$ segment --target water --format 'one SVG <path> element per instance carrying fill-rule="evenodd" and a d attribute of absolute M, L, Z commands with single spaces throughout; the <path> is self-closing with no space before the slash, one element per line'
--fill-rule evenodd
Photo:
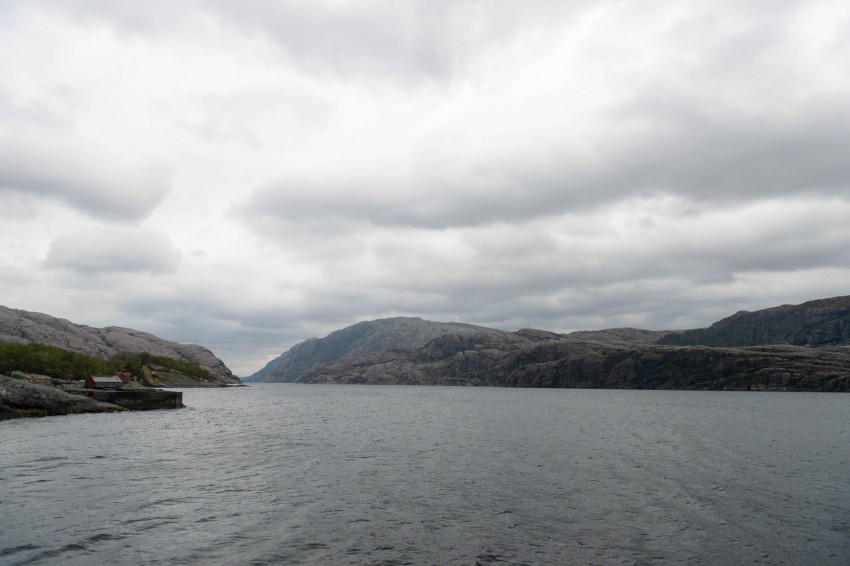
<path fill-rule="evenodd" d="M 849 564 L 850 552 L 850 396 L 838 394 L 557 390 L 427 387 L 258 385 L 247 388 L 185 391 L 185 410 L 54 417 L 0 423 L 0 564 L 676 564 Z"/>

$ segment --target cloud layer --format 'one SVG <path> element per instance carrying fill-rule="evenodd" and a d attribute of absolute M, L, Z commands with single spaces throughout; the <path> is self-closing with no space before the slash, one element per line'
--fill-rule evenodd
<path fill-rule="evenodd" d="M 506 328 L 537 327 L 558 331 L 621 326 L 680 328 L 706 325 L 731 312 L 848 293 L 850 269 L 850 105 L 850 8 L 834 1 L 693 5 L 664 0 L 639 3 L 508 1 L 240 2 L 53 3 L 37 0 L 2 4 L 0 25 L 7 47 L 0 55 L 0 286 L 8 306 L 46 312 L 91 325 L 123 325 L 209 346 L 239 374 L 251 373 L 296 342 L 365 319 L 404 314 Z"/>
<path fill-rule="evenodd" d="M 76 232 L 61 235 L 51 243 L 45 262 L 47 267 L 65 269 L 85 275 L 105 273 L 129 273 L 146 272 L 157 274 L 173 272 L 179 261 L 180 253 L 166 236 L 137 229 L 129 229 L 116 226 L 109 229 L 103 229 L 87 232 Z"/>

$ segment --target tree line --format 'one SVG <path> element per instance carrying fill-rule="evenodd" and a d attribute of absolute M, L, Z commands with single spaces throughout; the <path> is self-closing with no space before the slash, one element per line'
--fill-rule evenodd
<path fill-rule="evenodd" d="M 184 374 L 203 380 L 213 380 L 214 376 L 203 368 L 191 363 L 162 356 L 158 356 L 148 353 L 122 354 L 110 359 L 104 359 L 47 345 L 30 343 L 32 344 L 0 344 L 0 373 L 9 375 L 12 371 L 45 375 L 58 379 L 71 380 L 83 379 L 95 375 L 112 375 L 125 370 L 136 376 L 142 376 L 144 367 L 153 367 Z"/>

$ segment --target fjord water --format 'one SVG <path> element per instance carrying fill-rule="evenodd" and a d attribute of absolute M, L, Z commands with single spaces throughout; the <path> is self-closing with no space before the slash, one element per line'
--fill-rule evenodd
<path fill-rule="evenodd" d="M 183 410 L 56 417 L 0 422 L 0 564 L 795 564 L 850 564 L 850 397 L 842 394 L 511 389 L 391 386 L 318 386 L 271 384 L 234 389 L 186 390 Z"/>

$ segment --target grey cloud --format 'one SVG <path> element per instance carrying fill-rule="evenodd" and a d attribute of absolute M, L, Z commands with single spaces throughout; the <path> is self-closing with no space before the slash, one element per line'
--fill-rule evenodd
<path fill-rule="evenodd" d="M 545 165 L 494 162 L 463 171 L 452 187 L 439 178 L 432 186 L 426 177 L 394 190 L 393 184 L 376 175 L 374 181 L 284 181 L 257 189 L 241 209 L 247 221 L 262 218 L 268 224 L 276 220 L 293 223 L 309 222 L 329 230 L 346 222 L 366 222 L 379 226 L 406 226 L 437 229 L 477 226 L 501 222 L 525 221 L 533 218 L 591 209 L 631 197 L 670 194 L 698 202 L 719 205 L 806 194 L 847 199 L 850 186 L 850 161 L 845 157 L 850 143 L 850 116 L 837 109 L 807 113 L 801 120 L 753 123 L 745 117 L 701 115 L 696 110 L 664 104 L 657 99 L 644 99 L 618 115 L 621 120 L 639 119 L 663 122 L 663 133 L 640 137 L 606 150 L 604 140 L 599 141 L 598 162 L 582 163 L 567 152 L 557 164 Z M 382 195 L 375 196 L 375 185 L 384 188 Z"/>
<path fill-rule="evenodd" d="M 109 145 L 114 140 L 93 143 L 82 134 L 78 114 L 84 98 L 75 86 L 59 82 L 45 85 L 36 91 L 13 97 L 8 90 L 12 85 L 0 85 L 0 193 L 5 199 L 15 192 L 59 200 L 76 209 L 97 217 L 126 220 L 137 220 L 146 216 L 158 205 L 170 190 L 170 167 L 158 162 L 133 162 Z"/>
<path fill-rule="evenodd" d="M 170 174 L 164 166 L 156 164 L 136 165 L 114 162 L 109 157 L 90 150 L 83 151 L 73 144 L 85 144 L 80 140 L 59 144 L 52 142 L 28 143 L 25 138 L 14 139 L 10 134 L 5 140 L 0 137 L 0 194 L 9 191 L 56 198 L 79 210 L 98 217 L 135 220 L 142 218 L 151 212 L 162 200 L 170 190 L 169 181 Z"/>
<path fill-rule="evenodd" d="M 31 284 L 34 275 L 32 271 L 20 267 L 12 264 L 8 264 L 4 262 L 0 262 L 0 291 L 6 297 L 10 297 L 21 287 Z"/>
<path fill-rule="evenodd" d="M 42 204 L 38 199 L 22 193 L 15 194 L 10 192 L 4 195 L 0 189 L 0 194 L 3 194 L 2 203 L 2 208 L 0 211 L 0 219 L 7 224 L 30 222 L 37 218 L 39 210 L 39 205 Z"/>
<path fill-rule="evenodd" d="M 164 33 L 179 33 L 181 27 L 200 14 L 216 14 L 220 21 L 250 35 L 264 34 L 277 44 L 295 63 L 307 72 L 332 72 L 347 76 L 362 76 L 383 80 L 449 80 L 483 47 L 510 41 L 521 29 L 553 25 L 593 3 L 585 1 L 559 2 L 548 0 L 527 0 L 521 6 L 509 0 L 415 0 L 404 2 L 389 0 L 365 3 L 311 2 L 256 0 L 246 0 L 236 3 L 226 0 L 214 0 L 207 2 L 154 0 L 142 3 L 117 3 L 106 0 L 93 0 L 85 3 L 67 2 L 49 5 L 85 21 L 104 21 L 125 33 L 152 35 Z"/>
<path fill-rule="evenodd" d="M 392 0 L 364 3 L 311 2 L 308 8 L 296 1 L 245 0 L 236 4 L 227 0 L 215 0 L 216 5 L 223 20 L 235 24 L 250 33 L 265 32 L 296 62 L 308 71 L 329 70 L 346 76 L 355 75 L 375 77 L 393 80 L 426 78 L 447 81 L 461 75 L 471 61 L 482 55 L 488 47 L 505 45 L 522 33 L 549 29 L 564 34 L 567 26 L 578 21 L 592 9 L 605 6 L 612 11 L 662 11 L 681 4 L 667 0 L 648 1 L 632 7 L 615 2 L 529 0 L 519 3 L 509 0 L 410 0 L 402 3 Z M 805 1 L 790 0 L 785 2 L 751 3 L 717 2 L 709 16 L 701 12 L 699 18 L 714 17 L 720 29 L 727 13 L 744 13 L 763 23 L 732 41 L 755 57 L 769 45 L 776 33 L 773 26 L 780 26 L 784 17 Z M 729 49 L 717 52 L 719 60 Z"/>
<path fill-rule="evenodd" d="M 639 139 L 628 149 L 612 156 L 616 167 L 610 172 L 601 174 L 593 185 L 605 192 L 620 194 L 631 188 L 668 192 L 702 201 L 745 202 L 752 199 L 808 193 L 844 197 L 850 180 L 850 164 L 845 156 L 850 137 L 850 114 L 845 105 L 812 101 L 807 107 L 790 109 L 795 116 L 791 118 L 742 115 L 722 106 L 710 106 L 662 91 L 643 94 L 620 108 L 616 115 L 625 125 L 632 119 L 655 124 L 663 133 L 647 139 Z"/>
<path fill-rule="evenodd" d="M 167 236 L 135 228 L 115 227 L 88 231 L 84 230 L 60 236 L 51 243 L 45 262 L 46 267 L 66 269 L 82 274 L 151 272 L 157 274 L 166 273 L 174 271 L 180 259 L 180 253 Z"/>
<path fill-rule="evenodd" d="M 440 255 L 439 251 L 411 245 L 410 234 L 400 231 L 378 244 L 369 244 L 368 233 L 359 240 L 366 247 L 350 249 L 329 266 L 328 278 L 347 282 L 333 289 L 312 291 L 296 316 L 323 324 L 396 314 L 413 314 L 482 323 L 527 321 L 521 324 L 578 329 L 584 324 L 610 325 L 636 317 L 663 328 L 682 309 L 674 294 L 685 296 L 693 289 L 733 288 L 740 275 L 766 271 L 776 278 L 793 277 L 794 272 L 830 268 L 850 268 L 850 231 L 847 227 L 848 203 L 827 200 L 795 204 L 782 201 L 778 219 L 759 216 L 771 214 L 775 207 L 754 208 L 741 214 L 734 205 L 719 210 L 713 206 L 680 218 L 676 209 L 650 227 L 621 236 L 606 234 L 604 225 L 595 236 L 580 226 L 576 235 L 570 237 L 570 223 L 589 222 L 578 217 L 565 217 L 561 223 L 471 230 L 460 238 L 469 253 Z M 342 235 L 309 245 L 301 251 L 316 262 L 328 260 L 322 249 L 346 245 L 351 236 Z M 364 281 L 353 282 L 344 274 L 368 264 L 371 275 L 360 274 Z M 573 297 L 596 297 L 584 311 Z M 635 287 L 648 297 L 640 300 L 627 292 Z M 582 316 L 577 323 L 563 322 L 571 316 Z M 379 258 L 377 266 L 364 260 L 368 257 Z M 561 243 L 553 236 L 567 236 Z"/>
<path fill-rule="evenodd" d="M 750 238 L 733 241 L 726 240 L 711 242 L 708 238 L 695 250 L 681 249 L 661 259 L 669 265 L 671 271 L 677 268 L 688 273 L 695 280 L 709 281 L 720 278 L 731 279 L 734 274 L 748 271 L 787 272 L 828 267 L 850 267 L 850 230 L 829 232 L 829 224 L 821 223 L 824 234 L 818 237 L 806 236 L 806 227 L 790 225 L 779 231 L 766 230 Z"/>
<path fill-rule="evenodd" d="M 267 225 L 277 220 L 295 223 L 308 221 L 326 228 L 352 223 L 441 229 L 519 221 L 546 215 L 589 209 L 625 198 L 665 193 L 717 205 L 804 194 L 847 198 L 850 172 L 846 149 L 850 144 L 850 113 L 840 86 L 808 85 L 808 96 L 785 96 L 783 89 L 795 90 L 805 81 L 805 60 L 784 69 L 771 59 L 785 47 L 796 3 L 785 3 L 780 9 L 730 38 L 712 38 L 704 52 L 690 54 L 700 62 L 687 65 L 682 75 L 660 78 L 625 96 L 625 101 L 599 115 L 605 125 L 571 138 L 553 136 L 550 132 L 569 127 L 556 121 L 538 128 L 540 139 L 506 140 L 507 151 L 489 155 L 472 141 L 469 153 L 456 165 L 445 154 L 405 178 L 390 178 L 381 171 L 373 171 L 372 178 L 344 180 L 316 176 L 312 181 L 284 178 L 257 189 L 244 208 L 248 216 L 262 217 Z M 764 88 L 764 84 L 775 84 L 776 93 Z M 487 132 L 467 132 L 469 139 Z M 447 174 L 441 170 L 449 163 L 454 168 Z M 418 159 L 424 148 L 414 147 Z M 762 109 L 759 96 L 767 97 Z M 766 10 L 764 4 L 750 10 Z"/>
<path fill-rule="evenodd" d="M 321 94 L 308 92 L 306 89 L 291 88 L 247 88 L 225 94 L 206 94 L 191 100 L 195 118 L 184 120 L 183 127 L 207 141 L 222 142 L 235 141 L 254 147 L 263 146 L 263 140 L 259 131 L 274 125 L 277 145 L 283 138 L 294 144 L 304 144 L 309 137 L 327 126 L 334 112 L 333 103 Z"/>
<path fill-rule="evenodd" d="M 336 6 L 332 9 L 314 4 L 306 11 L 301 4 L 252 1 L 234 11 L 231 2 L 219 2 L 218 7 L 229 20 L 252 30 L 260 29 L 266 32 L 290 54 L 296 62 L 321 66 L 339 72 L 356 68 L 359 72 L 374 73 L 387 72 L 398 73 L 413 70 L 424 75 L 440 77 L 450 72 L 452 55 L 434 41 L 445 21 L 444 8 L 437 2 L 432 9 L 419 4 L 410 4 L 397 10 L 385 3 L 373 4 L 378 7 L 378 14 L 361 5 Z M 409 9 L 416 13 L 408 20 L 403 13 Z M 410 27 L 419 28 L 423 31 L 419 33 Z"/>
<path fill-rule="evenodd" d="M 124 32 L 142 34 L 156 34 L 175 29 L 183 20 L 188 10 L 199 7 L 201 3 L 195 0 L 150 0 L 146 2 L 114 2 L 110 0 L 94 0 L 59 2 L 48 0 L 34 0 L 20 3 L 9 2 L 0 3 L 0 13 L 6 12 L 12 14 L 36 7 L 62 11 L 67 15 L 85 23 L 98 22 L 106 22 Z"/>
<path fill-rule="evenodd" d="M 361 320 L 403 315 L 443 321 L 462 321 L 511 330 L 526 326 L 561 331 L 619 326 L 635 326 L 657 329 L 704 326 L 741 308 L 756 308 L 814 298 L 775 289 L 754 291 L 751 285 L 732 293 L 736 267 L 742 270 L 769 268 L 758 260 L 765 250 L 758 247 L 778 233 L 771 228 L 760 242 L 742 246 L 743 251 L 711 248 L 712 233 L 693 234 L 696 242 L 676 242 L 667 249 L 647 249 L 645 254 L 632 258 L 634 247 L 599 249 L 550 250 L 529 260 L 524 246 L 501 256 L 495 248 L 466 265 L 431 263 L 412 271 L 394 270 L 401 257 L 381 256 L 388 270 L 358 283 L 347 279 L 332 268 L 327 277 L 342 283 L 311 289 L 301 300 L 286 306 L 275 305 L 274 297 L 259 305 L 201 289 L 179 291 L 164 298 L 122 296 L 118 301 L 130 320 L 141 320 L 145 329 L 178 341 L 204 343 L 244 375 L 264 365 L 257 352 L 276 355 L 308 337 L 319 336 Z M 841 228 L 840 215 L 835 215 L 820 227 L 831 234 L 831 245 L 850 249 L 850 235 Z M 795 241 L 794 234 L 807 232 L 809 217 L 787 224 L 787 234 L 774 244 L 776 254 Z M 801 237 L 802 244 L 790 253 L 804 263 L 807 255 L 817 251 L 817 241 Z M 782 271 L 806 266 L 792 262 L 777 267 Z M 833 265 L 820 253 L 818 264 Z"/>
<path fill-rule="evenodd" d="M 674 73 L 653 61 L 643 90 L 616 93 L 623 104 L 599 112 L 588 129 L 573 133 L 559 117 L 559 97 L 512 119 L 527 128 L 523 137 L 486 125 L 506 118 L 501 113 L 522 108 L 492 100 L 493 115 L 469 120 L 482 129 L 463 132 L 464 112 L 450 97 L 433 97 L 460 118 L 442 131 L 426 132 L 410 154 L 358 178 L 344 176 L 354 157 L 308 171 L 308 180 L 285 175 L 256 189 L 238 211 L 242 220 L 277 242 L 256 242 L 262 250 L 244 260 L 264 264 L 253 276 L 273 280 L 285 270 L 305 269 L 310 283 L 293 283 L 292 292 L 245 299 L 242 292 L 251 281 L 230 281 L 212 249 L 195 273 L 179 269 L 180 253 L 166 236 L 119 227 L 70 233 L 53 241 L 43 265 L 55 270 L 40 278 L 48 291 L 59 280 L 67 293 L 123 310 L 118 322 L 176 340 L 205 344 L 243 374 L 261 367 L 262 354 L 278 354 L 296 342 L 366 319 L 404 314 L 504 328 L 535 327 L 561 331 L 626 325 L 660 329 L 705 325 L 740 308 L 752 309 L 815 298 L 844 285 L 820 275 L 846 272 L 850 266 L 848 209 L 850 114 L 839 85 L 830 93 L 808 84 L 808 96 L 775 97 L 748 80 L 750 72 L 770 74 L 774 48 L 786 46 L 782 22 L 757 17 L 776 4 L 762 2 L 743 20 L 757 25 L 721 43 L 675 39 L 698 62 Z M 198 24 L 270 40 L 305 74 L 331 75 L 358 90 L 350 81 L 389 81 L 419 87 L 466 78 L 468 69 L 526 30 L 548 26 L 567 34 L 569 17 L 590 5 L 586 2 L 382 2 L 338 4 L 263 1 L 119 3 L 95 0 L 52 4 L 73 17 L 109 24 L 117 35 L 192 34 Z M 168 177 L 73 140 L 74 111 L 61 92 L 21 105 L 0 96 L 0 113 L 10 134 L 0 137 L 0 197 L 14 196 L 16 215 L 31 214 L 30 203 L 55 198 L 98 218 L 136 220 L 150 214 L 169 191 Z M 299 132 L 333 125 L 331 110 L 311 93 L 252 92 L 249 88 L 190 99 L 193 111 L 183 126 L 208 140 L 263 145 L 261 125 L 268 126 L 266 110 L 296 126 L 274 139 L 273 157 L 284 172 L 301 154 L 275 151 L 301 141 L 307 159 L 316 159 Z M 645 229 L 606 234 L 592 224 L 607 211 L 666 194 L 685 203 L 677 210 L 648 211 Z M 777 201 L 801 211 L 772 222 L 754 212 L 740 217 L 752 230 L 705 218 L 747 207 L 770 215 Z M 28 269 L 0 280 L 11 293 L 36 277 Z M 709 9 L 718 22 L 693 24 L 712 37 L 731 1 Z M 120 288 L 112 283 L 142 277 L 164 283 L 154 289 Z M 775 87 L 801 85 L 794 68 Z M 209 163 L 187 154 L 187 170 Z M 328 84 L 307 79 L 318 94 Z M 201 227 L 190 219 L 185 238 Z M 413 125 L 441 127 L 438 118 Z M 370 167 L 368 158 L 357 164 L 357 172 Z M 330 81 L 327 104 L 339 83 Z M 821 277 L 815 291 L 807 278 Z"/>
<path fill-rule="evenodd" d="M 116 304 L 124 314 L 127 321 L 137 321 L 138 326 L 161 337 L 185 343 L 199 343 L 210 349 L 218 356 L 237 374 L 244 376 L 256 371 L 268 361 L 267 356 L 275 357 L 296 343 L 313 336 L 328 326 L 317 326 L 310 313 L 304 313 L 294 309 L 265 305 L 261 307 L 242 304 L 237 297 L 220 298 L 203 288 L 177 290 L 168 297 L 159 298 L 126 296 L 116 297 Z M 133 326 L 128 322 L 122 324 Z"/>
<path fill-rule="evenodd" d="M 371 306 L 379 310 L 382 304 L 393 304 L 393 308 L 430 309 L 449 296 L 468 306 L 477 303 L 505 304 L 511 296 L 548 296 L 568 288 L 588 288 L 645 280 L 677 278 L 685 272 L 691 284 L 730 283 L 738 273 L 761 271 L 784 273 L 817 268 L 850 266 L 849 203 L 829 199 L 813 201 L 775 200 L 740 212 L 736 203 L 688 212 L 682 205 L 671 209 L 652 210 L 654 200 L 641 206 L 656 215 L 655 223 L 630 228 L 627 237 L 612 233 L 604 216 L 586 218 L 576 213 L 551 221 L 470 229 L 455 233 L 456 244 L 427 244 L 427 231 L 395 230 L 392 237 L 360 228 L 356 236 L 346 233 L 296 241 L 281 234 L 283 244 L 290 248 L 297 247 L 306 262 L 327 262 L 330 278 L 346 280 L 346 273 L 362 273 L 363 265 L 370 265 L 366 284 L 377 299 Z M 321 298 L 337 312 L 348 312 L 347 302 L 362 308 L 363 297 L 336 304 Z M 464 247 L 462 253 L 443 253 L 447 245 Z M 641 225 L 639 217 L 631 220 L 636 226 Z M 768 216 L 775 213 L 780 214 L 778 220 Z M 366 260 L 378 257 L 378 264 Z"/>
<path fill-rule="evenodd" d="M 55 87 L 49 90 L 50 96 L 32 97 L 25 102 L 16 101 L 0 83 L 0 116 L 6 126 L 13 125 L 17 127 L 25 127 L 30 125 L 58 129 L 68 128 L 73 125 L 74 106 L 77 102 L 77 95 L 70 87 Z"/>

